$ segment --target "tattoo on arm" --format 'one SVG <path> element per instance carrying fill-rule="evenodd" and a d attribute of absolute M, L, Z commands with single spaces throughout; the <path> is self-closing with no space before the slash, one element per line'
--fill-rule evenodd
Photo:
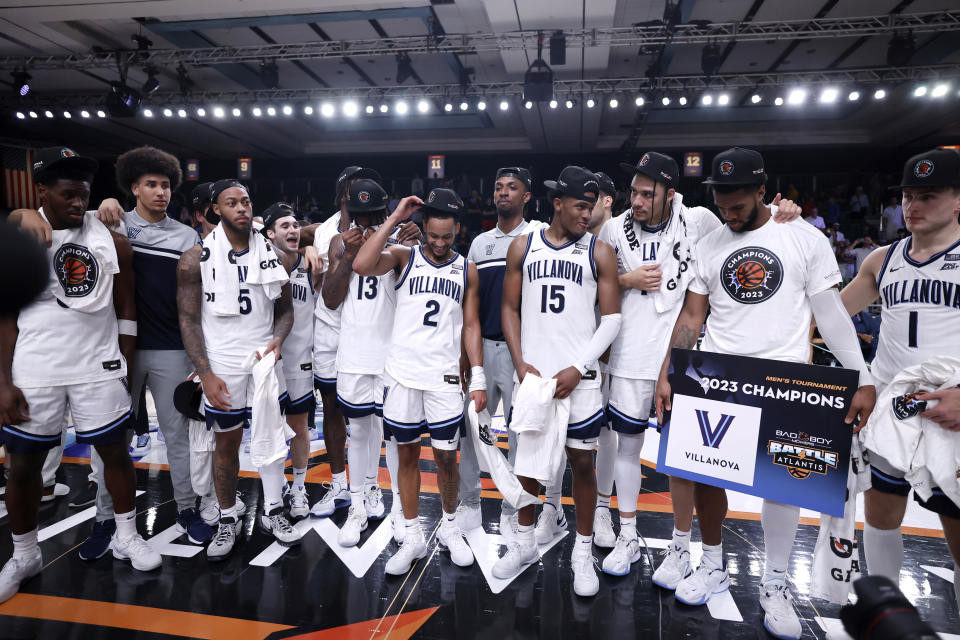
<path fill-rule="evenodd" d="M 289 334 L 293 326 L 294 314 L 292 303 L 291 287 L 288 283 L 282 286 L 280 297 L 275 302 L 274 316 L 275 320 L 275 337 L 284 341 Z"/>
<path fill-rule="evenodd" d="M 672 346 L 685 349 L 691 349 L 696 346 L 699 335 L 699 330 L 685 325 L 677 325 L 675 334 Z"/>
<path fill-rule="evenodd" d="M 197 245 L 182 254 L 178 266 L 178 278 L 177 301 L 181 334 L 183 343 L 188 356 L 200 375 L 210 371 L 201 324 L 201 307 L 203 296 L 200 262 L 201 246 Z"/>
<path fill-rule="evenodd" d="M 346 260 L 341 254 L 343 243 L 339 237 L 335 237 L 331 242 L 330 259 L 330 266 L 322 286 L 321 293 L 324 303 L 328 309 L 337 309 L 343 302 L 348 292 L 351 276 L 353 272 L 353 264 L 351 260 Z"/>

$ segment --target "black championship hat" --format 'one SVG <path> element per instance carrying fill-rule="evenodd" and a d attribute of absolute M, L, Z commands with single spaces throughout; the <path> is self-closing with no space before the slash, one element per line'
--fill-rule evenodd
<path fill-rule="evenodd" d="M 598 199 L 600 188 L 596 175 L 592 172 L 582 167 L 576 166 L 566 166 L 557 180 L 550 180 L 544 181 L 544 185 L 558 196 L 567 196 L 593 203 Z"/>
<path fill-rule="evenodd" d="M 675 160 L 667 155 L 652 151 L 647 151 L 634 166 L 627 163 L 620 163 L 621 170 L 632 176 L 638 173 L 646 176 L 657 182 L 665 184 L 667 188 L 677 188 L 679 181 L 679 168 Z"/>
<path fill-rule="evenodd" d="M 515 178 L 524 184 L 529 192 L 532 190 L 532 180 L 530 172 L 527 168 L 519 167 L 504 167 L 497 170 L 496 179 L 503 177 L 511 177 Z"/>
<path fill-rule="evenodd" d="M 615 198 L 617 194 L 614 181 L 604 172 L 596 172 L 595 176 L 597 179 L 601 193 Z"/>
<path fill-rule="evenodd" d="M 238 187 L 247 191 L 247 187 L 240 182 L 234 179 L 221 179 L 211 184 L 210 189 L 210 202 L 217 203 L 219 195 L 226 190 L 233 187 Z"/>
<path fill-rule="evenodd" d="M 36 151 L 32 167 L 33 177 L 36 179 L 47 171 L 63 168 L 82 173 L 94 174 L 98 167 L 98 162 L 94 159 L 80 156 L 70 148 L 64 147 L 47 147 Z"/>
<path fill-rule="evenodd" d="M 203 212 L 212 201 L 210 194 L 213 183 L 208 182 L 198 184 L 192 191 L 191 196 L 192 206 L 194 211 L 199 211 Z"/>
<path fill-rule="evenodd" d="M 951 149 L 933 149 L 911 157 L 904 165 L 901 183 L 890 189 L 950 186 L 960 186 L 960 153 Z"/>
<path fill-rule="evenodd" d="M 282 202 L 278 202 L 271 205 L 261 214 L 264 225 L 264 229 L 270 229 L 276 221 L 284 217 L 291 216 L 300 219 L 293 207 L 288 204 Z"/>
<path fill-rule="evenodd" d="M 754 150 L 737 147 L 733 147 L 718 154 L 714 158 L 712 164 L 712 174 L 702 182 L 707 185 L 720 185 L 741 186 L 760 185 L 765 183 L 767 178 L 764 167 L 764 162 L 760 153 Z"/>
<path fill-rule="evenodd" d="M 383 182 L 382 178 L 376 170 L 357 166 L 348 166 L 342 170 L 337 179 L 335 184 L 336 198 L 334 205 L 340 207 L 340 200 L 345 193 L 346 188 L 348 181 L 352 180 L 365 178 L 377 182 L 378 184 Z"/>
<path fill-rule="evenodd" d="M 430 191 L 425 203 L 420 208 L 421 211 L 432 211 L 442 214 L 458 216 L 464 209 L 464 204 L 460 198 L 453 190 L 445 188 L 437 188 Z"/>
<path fill-rule="evenodd" d="M 349 188 L 347 204 L 346 206 L 349 213 L 371 213 L 385 210 L 388 203 L 388 196 L 384 189 L 374 180 L 364 178 L 355 181 Z"/>
<path fill-rule="evenodd" d="M 189 419 L 194 420 L 201 421 L 205 420 L 204 414 L 200 412 L 202 393 L 201 384 L 192 379 L 180 383 L 175 389 L 173 396 L 174 406 L 180 413 Z"/>

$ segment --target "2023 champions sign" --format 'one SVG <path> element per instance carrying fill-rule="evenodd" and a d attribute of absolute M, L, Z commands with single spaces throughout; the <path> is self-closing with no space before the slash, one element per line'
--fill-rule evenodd
<path fill-rule="evenodd" d="M 851 370 L 679 349 L 672 349 L 670 375 L 673 396 L 671 414 L 662 430 L 657 471 L 837 516 L 843 515 L 853 429 L 843 421 L 857 387 L 858 373 Z"/>

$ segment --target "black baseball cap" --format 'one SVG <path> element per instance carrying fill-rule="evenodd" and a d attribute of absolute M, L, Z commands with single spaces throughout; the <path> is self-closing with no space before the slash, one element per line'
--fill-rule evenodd
<path fill-rule="evenodd" d="M 234 179 L 222 179 L 212 183 L 210 187 L 210 202 L 216 203 L 220 194 L 226 190 L 233 187 L 238 187 L 247 191 L 247 187 L 240 182 Z"/>
<path fill-rule="evenodd" d="M 346 207 L 349 213 L 369 213 L 382 211 L 386 209 L 388 202 L 388 195 L 380 185 L 372 179 L 362 178 L 350 185 Z"/>
<path fill-rule="evenodd" d="M 215 183 L 207 182 L 198 184 L 192 191 L 191 196 L 193 211 L 204 211 L 208 205 L 212 202 L 210 195 L 212 185 Z"/>
<path fill-rule="evenodd" d="M 960 185 L 960 153 L 951 149 L 931 149 L 931 150 L 915 155 L 908 159 L 904 165 L 901 184 L 891 187 L 891 189 L 927 187 L 954 186 Z"/>
<path fill-rule="evenodd" d="M 191 420 L 204 421 L 205 417 L 200 411 L 202 392 L 201 384 L 192 379 L 180 383 L 174 390 L 173 399 L 175 408 L 183 415 Z"/>
<path fill-rule="evenodd" d="M 765 172 L 763 159 L 760 153 L 755 150 L 737 147 L 733 147 L 718 154 L 713 158 L 711 175 L 702 183 L 708 185 L 718 185 L 741 186 L 760 185 L 765 183 L 767 176 Z"/>
<path fill-rule="evenodd" d="M 265 229 L 269 229 L 278 220 L 284 217 L 291 216 L 300 219 L 293 207 L 288 204 L 282 202 L 278 202 L 269 206 L 261 215 Z"/>
<path fill-rule="evenodd" d="M 464 204 L 461 199 L 453 190 L 445 188 L 437 188 L 430 191 L 425 203 L 420 208 L 421 211 L 429 210 L 444 214 L 448 214 L 459 215 L 464 209 Z"/>
<path fill-rule="evenodd" d="M 596 175 L 592 172 L 582 167 L 570 165 L 564 168 L 557 180 L 550 180 L 544 181 L 544 185 L 559 196 L 567 196 L 593 203 L 598 199 L 600 188 Z"/>
<path fill-rule="evenodd" d="M 530 171 L 526 168 L 522 167 L 504 167 L 497 170 L 495 178 L 498 179 L 502 177 L 514 177 L 523 183 L 526 187 L 528 191 L 532 191 L 532 180 Z"/>
<path fill-rule="evenodd" d="M 91 158 L 81 156 L 68 147 L 47 147 L 35 151 L 32 172 L 35 179 L 45 172 L 55 169 L 67 169 L 82 173 L 94 174 L 98 167 L 98 162 Z"/>
<path fill-rule="evenodd" d="M 646 176 L 657 182 L 665 184 L 669 188 L 677 189 L 679 177 L 679 169 L 675 160 L 668 155 L 652 151 L 644 153 L 635 166 L 627 163 L 620 163 L 621 170 L 632 176 L 638 173 Z"/>
<path fill-rule="evenodd" d="M 595 175 L 599 185 L 600 193 L 616 198 L 617 193 L 616 186 L 613 180 L 605 172 L 596 172 Z"/>

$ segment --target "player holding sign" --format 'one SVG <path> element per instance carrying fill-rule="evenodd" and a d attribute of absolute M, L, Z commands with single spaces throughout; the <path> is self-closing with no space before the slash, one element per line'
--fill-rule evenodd
<path fill-rule="evenodd" d="M 841 280 L 837 262 L 824 235 L 800 219 L 778 225 L 772 219 L 777 207 L 763 204 L 766 178 L 762 156 L 752 149 L 732 148 L 715 156 L 711 177 L 704 182 L 712 187 L 715 203 L 727 225 L 708 234 L 696 244 L 694 275 L 671 337 L 671 347 L 694 349 L 706 317 L 706 330 L 701 350 L 801 363 L 809 362 L 809 326 L 813 314 L 829 348 L 845 367 L 860 371 L 860 387 L 853 399 L 845 422 L 865 424 L 877 397 L 851 321 L 835 287 Z M 766 558 L 759 599 L 765 613 L 764 626 L 777 638 L 800 638 L 801 625 L 790 601 L 786 575 L 799 518 L 799 507 L 764 500 L 762 511 Z M 677 585 L 676 598 L 687 605 L 705 604 L 711 595 L 728 590 L 729 580 L 722 554 L 721 531 L 727 508 L 725 489 L 697 483 L 693 494 L 703 539 L 703 557 L 699 567 Z M 658 421 L 671 407 L 671 387 L 667 378 L 669 355 L 661 368 L 656 394 Z"/>

